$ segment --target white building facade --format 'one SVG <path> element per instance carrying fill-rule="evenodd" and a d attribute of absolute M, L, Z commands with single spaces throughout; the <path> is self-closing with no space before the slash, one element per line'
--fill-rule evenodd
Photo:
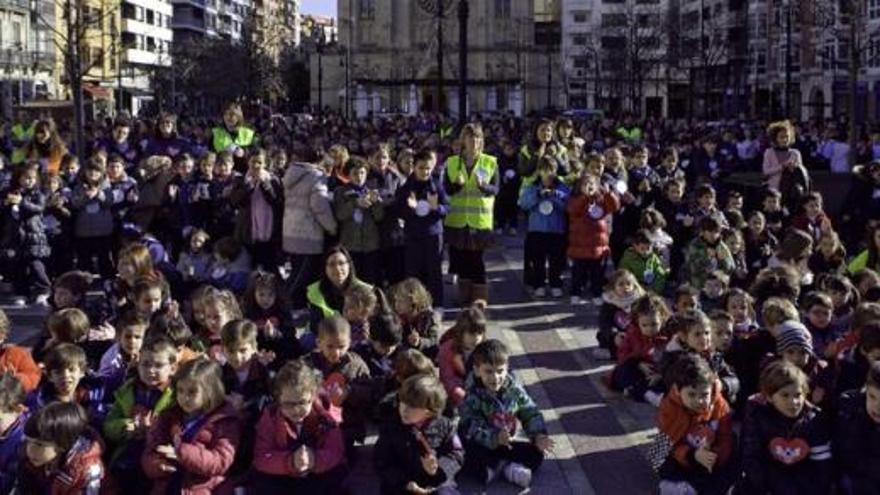
<path fill-rule="evenodd" d="M 0 0 L 0 116 L 10 116 L 14 106 L 31 100 L 47 98 L 53 94 L 54 45 L 50 41 L 48 27 L 37 20 L 41 18 L 54 23 L 54 7 L 51 0 Z"/>
<path fill-rule="evenodd" d="M 144 105 L 154 98 L 151 82 L 158 72 L 171 66 L 172 62 L 171 50 L 173 41 L 173 32 L 172 28 L 173 10 L 172 4 L 167 0 L 127 0 L 122 4 L 121 27 L 120 71 L 117 83 L 117 98 L 121 98 L 122 106 L 134 115 L 138 114 Z"/>

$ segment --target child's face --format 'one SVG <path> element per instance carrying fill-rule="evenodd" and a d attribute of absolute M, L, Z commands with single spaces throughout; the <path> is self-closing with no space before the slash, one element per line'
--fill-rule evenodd
<path fill-rule="evenodd" d="M 55 443 L 36 439 L 28 438 L 26 441 L 26 454 L 30 463 L 36 467 L 42 467 L 54 461 L 59 456 L 59 448 Z"/>
<path fill-rule="evenodd" d="M 117 267 L 117 271 L 120 277 L 129 282 L 133 281 L 133 279 L 137 276 L 134 264 L 130 261 L 126 259 L 121 259 L 118 263 Z"/>
<path fill-rule="evenodd" d="M 134 325 L 120 329 L 120 347 L 128 356 L 138 356 L 142 346 L 146 327 L 142 325 Z"/>
<path fill-rule="evenodd" d="M 234 163 L 232 159 L 230 159 L 218 161 L 215 165 L 214 172 L 219 178 L 224 178 L 228 177 L 231 173 L 233 168 Z"/>
<path fill-rule="evenodd" d="M 725 239 L 725 243 L 728 247 L 732 255 L 733 254 L 737 254 L 743 251 L 744 247 L 742 239 L 739 235 L 731 235 Z"/>
<path fill-rule="evenodd" d="M 814 218 L 822 212 L 822 208 L 821 203 L 815 200 L 806 202 L 804 206 L 807 217 Z"/>
<path fill-rule="evenodd" d="M 430 410 L 411 406 L 400 400 L 398 408 L 401 420 L 404 425 L 416 425 L 421 424 L 435 416 Z"/>
<path fill-rule="evenodd" d="M 715 230 L 701 230 L 700 233 L 701 238 L 706 242 L 710 244 L 715 244 L 720 238 L 720 232 Z"/>
<path fill-rule="evenodd" d="M 783 360 L 795 365 L 803 369 L 809 362 L 809 354 L 804 348 L 797 346 L 790 346 L 782 352 L 781 356 Z"/>
<path fill-rule="evenodd" d="M 751 230 L 755 233 L 760 233 L 764 231 L 765 225 L 765 221 L 763 217 L 759 216 L 752 216 L 749 220 L 748 225 Z"/>
<path fill-rule="evenodd" d="M 732 345 L 733 335 L 733 324 L 731 321 L 723 320 L 713 320 L 712 346 L 714 350 L 723 353 L 728 351 Z"/>
<path fill-rule="evenodd" d="M 419 181 L 423 182 L 429 180 L 433 171 L 434 167 L 434 163 L 430 160 L 420 161 L 415 164 L 414 171 L 415 178 Z"/>
<path fill-rule="evenodd" d="M 492 392 L 497 392 L 501 389 L 508 374 L 508 362 L 502 364 L 482 363 L 474 366 L 474 373 L 478 376 L 485 387 Z"/>
<path fill-rule="evenodd" d="M 711 385 L 704 385 L 686 386 L 679 389 L 682 405 L 687 409 L 696 413 L 701 413 L 707 411 L 711 405 L 713 392 Z"/>
<path fill-rule="evenodd" d="M 685 339 L 686 345 L 691 349 L 699 353 L 707 352 L 711 349 L 712 341 L 711 337 L 712 333 L 710 327 L 701 324 L 699 325 L 695 325 L 688 329 Z"/>
<path fill-rule="evenodd" d="M 821 305 L 814 305 L 809 310 L 807 314 L 809 320 L 812 326 L 816 328 L 823 329 L 827 328 L 831 322 L 833 313 L 832 309 Z"/>
<path fill-rule="evenodd" d="M 651 243 L 634 243 L 634 248 L 637 253 L 642 256 L 647 256 L 651 253 L 652 249 Z"/>
<path fill-rule="evenodd" d="M 410 300 L 402 297 L 399 297 L 394 300 L 394 310 L 397 315 L 402 316 L 407 316 L 412 314 L 413 310 L 413 306 Z"/>
<path fill-rule="evenodd" d="M 48 191 L 53 193 L 58 191 L 61 187 L 62 184 L 60 176 L 52 175 L 47 178 L 45 182 L 48 188 Z"/>
<path fill-rule="evenodd" d="M 835 308 L 839 308 L 845 306 L 848 301 L 848 295 L 846 292 L 837 290 L 830 290 L 829 294 L 832 300 L 832 302 Z"/>
<path fill-rule="evenodd" d="M 81 379 L 84 377 L 85 371 L 81 366 L 71 365 L 60 369 L 50 370 L 49 377 L 51 383 L 60 396 L 69 396 L 74 392 Z"/>
<path fill-rule="evenodd" d="M 806 395 L 800 384 L 793 383 L 782 388 L 777 391 L 769 398 L 770 402 L 777 411 L 784 416 L 793 419 L 798 417 L 802 411 L 806 401 Z"/>
<path fill-rule="evenodd" d="M 313 406 L 314 394 L 310 392 L 303 394 L 298 394 L 293 387 L 288 386 L 281 389 L 277 400 L 279 409 L 282 415 L 289 421 L 295 424 L 302 422 L 310 413 Z"/>
<path fill-rule="evenodd" d="M 599 189 L 599 180 L 597 177 L 589 175 L 583 180 L 581 190 L 581 194 L 588 196 L 592 196 L 598 193 Z"/>
<path fill-rule="evenodd" d="M 680 184 L 673 182 L 668 185 L 666 189 L 666 195 L 668 200 L 674 203 L 680 202 L 683 197 L 683 190 Z"/>
<path fill-rule="evenodd" d="M 704 209 L 708 209 L 714 205 L 715 201 L 715 195 L 707 193 L 702 195 L 698 197 L 697 201 L 700 208 Z"/>
<path fill-rule="evenodd" d="M 163 387 L 169 383 L 177 368 L 176 362 L 173 364 L 168 353 L 164 353 L 144 352 L 138 363 L 138 375 L 141 382 L 148 387 L 157 389 Z"/>
<path fill-rule="evenodd" d="M 354 302 L 346 299 L 343 310 L 343 317 L 351 323 L 363 323 L 369 318 L 370 314 L 369 308 L 362 304 Z"/>
<path fill-rule="evenodd" d="M 27 190 L 31 189 L 36 186 L 37 182 L 37 175 L 35 171 L 23 173 L 19 181 L 19 185 L 22 189 Z"/>
<path fill-rule="evenodd" d="M 201 411 L 207 402 L 207 398 L 202 386 L 197 381 L 190 379 L 185 379 L 177 382 L 175 390 L 178 404 L 186 414 L 192 414 Z"/>
<path fill-rule="evenodd" d="M 371 346 L 375 353 L 381 356 L 385 357 L 389 356 L 396 350 L 397 346 L 385 344 L 374 340 L 370 340 Z"/>
<path fill-rule="evenodd" d="M 161 309 L 162 299 L 162 292 L 160 288 L 152 288 L 143 292 L 136 298 L 135 303 L 136 310 L 139 314 L 151 316 Z"/>
<path fill-rule="evenodd" d="M 637 322 L 641 331 L 644 336 L 652 337 L 658 334 L 662 325 L 661 317 L 660 314 L 653 313 L 640 315 L 639 314 Z"/>
<path fill-rule="evenodd" d="M 617 281 L 614 287 L 616 294 L 620 297 L 625 297 L 631 295 L 635 288 L 633 281 L 625 277 Z"/>
<path fill-rule="evenodd" d="M 728 209 L 734 210 L 741 211 L 743 207 L 743 198 L 740 196 L 731 196 L 728 200 L 727 205 Z"/>
<path fill-rule="evenodd" d="M 192 173 L 194 169 L 194 165 L 192 160 L 188 159 L 182 160 L 177 164 L 177 169 L 179 176 L 184 177 L 184 178 L 189 177 Z"/>
<path fill-rule="evenodd" d="M 357 186 L 362 186 L 366 183 L 367 175 L 367 169 L 364 167 L 357 167 L 350 171 L 349 177 L 352 183 Z"/>
<path fill-rule="evenodd" d="M 234 369 L 239 370 L 250 364 L 251 359 L 254 357 L 257 351 L 257 345 L 256 341 L 244 341 L 240 342 L 234 343 L 224 348 L 225 353 L 229 363 Z"/>
<path fill-rule="evenodd" d="M 191 236 L 190 243 L 190 248 L 193 253 L 200 253 L 205 246 L 206 240 L 204 236 L 199 234 Z"/>
<path fill-rule="evenodd" d="M 72 307 L 76 305 L 77 299 L 73 292 L 66 288 L 59 287 L 54 290 L 53 299 L 55 305 L 58 309 L 62 309 Z"/>
<path fill-rule="evenodd" d="M 205 160 L 200 162 L 199 169 L 202 175 L 209 178 L 213 176 L 214 166 L 215 168 L 215 163 L 210 161 Z"/>
<path fill-rule="evenodd" d="M 212 334 L 219 335 L 224 325 L 230 321 L 230 317 L 227 311 L 223 309 L 219 303 L 212 303 L 204 305 L 204 327 Z"/>
<path fill-rule="evenodd" d="M 688 311 L 698 309 L 699 304 L 697 296 L 688 294 L 684 295 L 680 295 L 676 300 L 675 308 L 678 313 L 682 313 Z"/>
<path fill-rule="evenodd" d="M 837 244 L 833 238 L 828 236 L 823 236 L 820 240 L 818 244 L 818 248 L 824 255 L 828 256 L 834 253 L 837 246 Z"/>
<path fill-rule="evenodd" d="M 726 310 L 730 313 L 734 320 L 734 322 L 741 323 L 747 321 L 750 317 L 749 307 L 744 297 L 740 296 L 734 296 L 729 299 Z"/>
<path fill-rule="evenodd" d="M 703 290 L 707 297 L 712 299 L 716 299 L 720 298 L 723 294 L 725 290 L 725 286 L 723 282 L 715 278 L 711 278 L 706 280 Z"/>
<path fill-rule="evenodd" d="M 103 175 L 101 171 L 96 169 L 91 168 L 86 170 L 85 175 L 89 183 L 94 184 L 98 182 L 102 179 L 102 175 Z"/>
<path fill-rule="evenodd" d="M 335 364 L 339 363 L 349 350 L 350 344 L 350 335 L 324 336 L 318 337 L 318 347 L 319 351 L 330 364 Z"/>
<path fill-rule="evenodd" d="M 256 304 L 263 309 L 269 309 L 275 304 L 277 295 L 274 288 L 266 286 L 260 286 L 255 289 L 254 297 Z"/>
<path fill-rule="evenodd" d="M 779 197 L 771 196 L 764 199 L 763 203 L 765 211 L 778 211 L 781 207 Z"/>
<path fill-rule="evenodd" d="M 118 161 L 113 161 L 108 163 L 107 170 L 107 174 L 108 178 L 112 181 L 118 180 L 123 177 L 124 168 L 123 163 Z"/>
<path fill-rule="evenodd" d="M 880 388 L 870 385 L 866 387 L 866 410 L 869 416 L 875 423 L 880 424 Z"/>
<path fill-rule="evenodd" d="M 257 176 L 266 170 L 266 159 L 262 154 L 258 154 L 253 157 L 249 162 L 249 169 L 252 175 Z"/>

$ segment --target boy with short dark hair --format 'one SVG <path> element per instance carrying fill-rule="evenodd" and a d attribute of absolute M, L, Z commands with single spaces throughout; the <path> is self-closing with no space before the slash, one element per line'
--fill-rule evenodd
<path fill-rule="evenodd" d="M 650 234 L 647 230 L 638 230 L 631 239 L 631 243 L 624 253 L 617 267 L 626 270 L 633 274 L 645 288 L 650 290 L 659 295 L 663 295 L 668 274 L 668 267 L 664 266 L 662 259 L 653 249 L 653 245 Z"/>
<path fill-rule="evenodd" d="M 651 452 L 655 456 L 651 460 L 658 472 L 660 493 L 725 493 L 735 479 L 735 463 L 730 462 L 734 448 L 731 409 L 722 395 L 719 381 L 706 360 L 695 354 L 687 354 L 679 359 L 667 372 L 665 380 L 670 389 L 661 403 L 658 418 L 659 433 Z"/>
<path fill-rule="evenodd" d="M 506 346 L 498 340 L 492 339 L 479 344 L 472 353 L 473 373 L 468 377 L 466 398 L 460 407 L 461 420 L 459 430 L 465 445 L 467 467 L 486 485 L 502 471 L 506 480 L 523 488 L 530 486 L 533 471 L 539 468 L 546 453 L 552 450 L 553 442 L 548 436 L 543 416 L 523 386 L 508 372 L 509 352 Z M 530 441 L 514 440 L 517 422 L 521 423 Z"/>
<path fill-rule="evenodd" d="M 722 226 L 716 218 L 707 215 L 700 220 L 698 226 L 698 237 L 689 244 L 685 258 L 689 283 L 698 290 L 702 290 L 710 272 L 714 270 L 720 270 L 728 274 L 734 272 L 735 266 L 733 257 L 729 249 L 721 238 Z"/>
<path fill-rule="evenodd" d="M 81 347 L 70 343 L 60 343 L 51 348 L 44 362 L 47 379 L 42 382 L 40 386 L 29 394 L 26 403 L 30 410 L 36 411 L 53 402 L 73 402 L 81 405 L 88 415 L 90 424 L 98 428 L 103 423 L 107 410 L 105 389 L 100 379 L 90 374 L 85 353 Z"/>
<path fill-rule="evenodd" d="M 382 494 L 423 493 L 427 492 L 450 495 L 455 493 L 455 476 L 463 464 L 464 450 L 455 429 L 455 421 L 442 415 L 446 401 L 446 394 L 442 384 L 434 374 L 418 374 L 405 379 L 397 395 L 397 408 L 394 415 L 381 428 L 375 451 L 375 466 L 380 478 Z"/>
<path fill-rule="evenodd" d="M 178 352 L 173 343 L 165 337 L 153 338 L 141 348 L 135 377 L 128 380 L 116 391 L 115 400 L 103 425 L 104 437 L 113 448 L 109 461 L 109 468 L 119 482 L 133 493 L 148 493 L 142 488 L 149 483 L 140 468 L 140 459 L 144 449 L 146 432 L 162 412 L 175 405 L 174 387 L 170 384 L 177 367 Z"/>

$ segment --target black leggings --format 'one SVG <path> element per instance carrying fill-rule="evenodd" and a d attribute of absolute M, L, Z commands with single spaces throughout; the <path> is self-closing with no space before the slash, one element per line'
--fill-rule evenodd
<path fill-rule="evenodd" d="M 455 271 L 460 279 L 469 280 L 476 284 L 486 284 L 487 280 L 484 260 L 483 259 L 483 250 L 463 250 L 450 246 L 449 248 L 450 264 L 455 267 Z"/>

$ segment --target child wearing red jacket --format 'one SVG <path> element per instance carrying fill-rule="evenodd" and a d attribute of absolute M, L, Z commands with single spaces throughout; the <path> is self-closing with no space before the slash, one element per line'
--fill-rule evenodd
<path fill-rule="evenodd" d="M 299 361 L 290 361 L 280 369 L 273 382 L 273 395 L 276 402 L 265 409 L 256 427 L 256 437 L 253 467 L 256 471 L 252 477 L 251 488 L 255 493 L 339 493 L 347 473 L 343 435 L 337 419 L 341 414 L 329 400 L 321 397 L 318 391 L 320 380 L 319 374 L 312 368 Z"/>
<path fill-rule="evenodd" d="M 572 271 L 571 300 L 572 304 L 581 304 L 583 292 L 589 277 L 591 294 L 596 305 L 602 304 L 600 298 L 604 285 L 604 263 L 610 252 L 609 222 L 611 217 L 620 207 L 619 198 L 613 193 L 602 189 L 599 177 L 585 173 L 580 179 L 574 193 L 569 200 L 567 207 L 569 222 L 569 238 L 567 256 L 573 260 Z"/>
<path fill-rule="evenodd" d="M 22 347 L 11 344 L 5 342 L 8 337 L 11 325 L 9 319 L 4 311 L 0 310 L 0 369 L 12 372 L 20 382 L 26 394 L 37 388 L 40 382 L 42 373 L 40 369 L 34 361 L 29 351 Z"/>
<path fill-rule="evenodd" d="M 29 418 L 24 428 L 26 447 L 22 449 L 23 458 L 19 467 L 16 492 L 24 494 L 46 493 L 54 495 L 77 495 L 99 493 L 105 480 L 105 471 L 102 459 L 102 443 L 97 432 L 89 427 L 86 412 L 76 403 L 54 402 L 41 409 Z"/>
<path fill-rule="evenodd" d="M 233 463 L 241 432 L 241 426 L 238 412 L 225 398 L 220 365 L 203 357 L 183 363 L 176 377 L 175 389 L 177 405 L 162 414 L 156 424 L 149 430 L 141 464 L 146 476 L 153 481 L 152 494 L 159 495 L 178 493 L 185 495 L 210 495 L 224 483 L 228 471 Z"/>
<path fill-rule="evenodd" d="M 735 480 L 736 471 L 734 462 L 730 462 L 734 447 L 731 409 L 721 393 L 720 383 L 706 360 L 696 354 L 688 354 L 677 360 L 666 376 L 670 390 L 661 403 L 658 418 L 659 432 L 652 450 L 654 464 L 658 471 L 660 493 L 726 493 Z"/>
<path fill-rule="evenodd" d="M 617 364 L 611 374 L 611 385 L 613 389 L 622 391 L 634 399 L 648 401 L 655 405 L 659 404 L 659 396 L 650 391 L 650 387 L 660 381 L 656 366 L 666 341 L 665 337 L 661 335 L 660 331 L 664 323 L 669 317 L 669 311 L 664 300 L 655 294 L 650 294 L 642 297 L 635 302 L 632 309 L 633 322 L 618 340 Z"/>

